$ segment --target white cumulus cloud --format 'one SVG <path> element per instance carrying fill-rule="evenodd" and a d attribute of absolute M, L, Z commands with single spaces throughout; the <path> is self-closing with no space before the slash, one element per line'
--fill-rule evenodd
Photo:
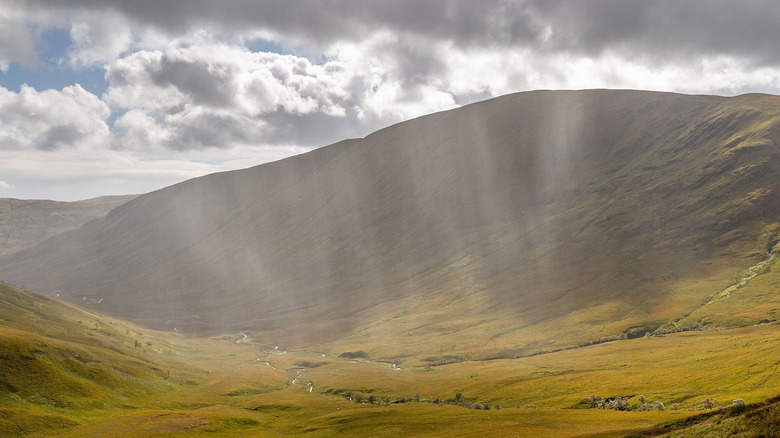
<path fill-rule="evenodd" d="M 61 91 L 53 90 L 39 91 L 23 85 L 18 93 L 0 87 L 0 149 L 24 150 L 33 149 L 48 151 L 67 149 L 93 150 L 106 147 L 110 141 L 110 133 L 106 120 L 111 112 L 108 106 L 97 97 L 77 84 L 63 88 Z"/>
<path fill-rule="evenodd" d="M 112 61 L 124 52 L 130 49 L 134 38 L 130 25 L 124 18 L 115 13 L 107 13 L 87 12 L 79 15 L 78 21 L 71 23 L 70 34 L 72 43 L 67 54 L 68 61 L 71 67 L 78 68 L 99 66 L 106 62 Z"/>
<path fill-rule="evenodd" d="M 202 31 L 173 41 L 161 50 L 140 50 L 120 58 L 106 66 L 109 87 L 103 98 L 108 105 L 126 113 L 117 120 L 117 145 L 134 148 L 156 145 L 180 150 L 213 147 L 221 148 L 262 143 L 283 143 L 323 145 L 364 122 L 366 112 L 360 109 L 365 102 L 366 90 L 354 85 L 366 81 L 361 70 L 352 68 L 336 57 L 319 64 L 313 63 L 307 58 L 294 55 L 251 51 L 236 41 L 221 41 Z M 285 139 L 282 134 L 290 124 L 304 122 L 311 119 L 309 138 Z M 378 105 L 367 123 L 374 122 L 387 114 Z M 380 87 L 370 92 L 377 97 L 374 104 L 379 105 L 387 88 Z M 392 121 L 409 115 L 401 106 Z"/>

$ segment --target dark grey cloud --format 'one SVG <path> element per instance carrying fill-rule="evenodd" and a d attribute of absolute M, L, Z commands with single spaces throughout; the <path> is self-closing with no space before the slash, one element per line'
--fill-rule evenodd
<path fill-rule="evenodd" d="M 399 77 L 404 89 L 408 90 L 412 90 L 421 85 L 429 83 L 443 71 L 448 68 L 442 58 L 445 54 L 432 50 L 430 42 L 426 40 L 401 38 L 397 43 L 390 44 L 383 49 L 392 54 L 396 64 Z"/>
<path fill-rule="evenodd" d="M 312 44 L 327 44 L 340 40 L 358 40 L 378 29 L 385 28 L 399 32 L 467 42 L 484 41 L 497 38 L 534 39 L 540 30 L 533 18 L 533 3 L 521 1 L 489 0 L 477 2 L 466 0 L 449 1 L 445 0 L 382 0 L 376 1 L 326 0 L 313 3 L 307 0 L 264 1 L 248 0 L 226 0 L 218 2 L 206 0 L 155 1 L 151 0 L 28 0 L 20 3 L 30 8 L 50 8 L 71 11 L 75 8 L 93 11 L 117 11 L 144 25 L 152 25 L 171 32 L 182 32 L 191 27 L 208 27 L 221 29 L 229 33 L 261 28 L 307 41 Z"/>
<path fill-rule="evenodd" d="M 153 72 L 151 76 L 154 83 L 159 86 L 171 85 L 192 98 L 195 103 L 207 105 L 213 107 L 228 107 L 234 104 L 233 97 L 235 93 L 233 81 L 234 72 L 224 66 L 220 69 L 211 68 L 208 63 L 201 61 L 192 61 L 163 56 L 160 61 L 159 69 Z"/>
<path fill-rule="evenodd" d="M 152 0 L 15 0 L 19 4 L 34 8 L 54 8 L 68 10 L 79 8 L 92 11 L 107 10 L 118 11 L 139 22 L 175 32 L 194 26 L 216 26 L 232 31 L 260 27 L 316 41 L 330 42 L 341 39 L 353 39 L 376 30 L 377 26 L 395 29 L 401 32 L 410 32 L 448 38 L 474 40 L 496 26 L 496 18 L 510 13 L 524 15 L 527 19 L 519 20 L 515 16 L 512 22 L 515 35 L 526 34 L 517 30 L 531 25 L 525 2 L 492 0 L 478 2 L 462 0 L 458 1 L 438 0 L 381 0 L 377 1 L 327 0 L 314 3 L 306 0 L 286 0 L 282 2 L 247 0 L 226 0 L 218 2 L 207 0 L 158 1 Z"/>
<path fill-rule="evenodd" d="M 35 51 L 33 42 L 23 23 L 16 19 L 0 14 L 0 69 L 6 68 L 9 62 L 16 61 L 31 67 L 35 67 Z"/>
<path fill-rule="evenodd" d="M 196 149 L 210 147 L 223 148 L 228 147 L 236 143 L 249 143 L 249 134 L 252 130 L 240 118 L 210 113 L 204 113 L 196 116 L 180 129 L 175 129 L 175 134 L 168 144 L 172 149 L 181 150 Z"/>
<path fill-rule="evenodd" d="M 64 147 L 71 147 L 78 144 L 78 143 L 84 136 L 75 125 L 56 125 L 48 128 L 38 141 L 35 147 L 39 150 L 48 151 L 58 150 Z"/>
<path fill-rule="evenodd" d="M 780 61 L 780 53 L 775 46 L 780 34 L 780 3 L 770 0 L 741 1 L 729 0 L 688 0 L 684 1 L 662 0 L 627 1 L 623 0 L 599 0 L 586 2 L 553 0 L 536 3 L 535 8 L 542 22 L 551 24 L 552 30 L 549 40 L 550 49 L 563 50 L 596 56 L 606 50 L 623 48 L 638 57 L 660 58 L 668 61 L 670 56 L 683 57 L 721 54 L 749 58 L 760 64 L 774 64 Z"/>
<path fill-rule="evenodd" d="M 690 53 L 737 54 L 754 58 L 757 62 L 776 63 L 780 55 L 775 46 L 779 36 L 780 4 L 773 0 L 603 0 L 581 1 L 545 0 L 482 0 L 378 0 L 374 1 L 326 0 L 313 3 L 307 0 L 264 1 L 248 0 L 184 0 L 163 2 L 154 0 L 29 0 L 19 3 L 31 8 L 106 10 L 117 11 L 137 22 L 175 33 L 203 25 L 229 33 L 261 28 L 315 45 L 324 45 L 341 40 L 359 40 L 378 29 L 390 29 L 402 35 L 451 40 L 461 46 L 512 45 L 597 54 L 607 49 L 618 47 L 642 51 L 636 55 L 659 56 L 669 53 L 683 55 Z"/>

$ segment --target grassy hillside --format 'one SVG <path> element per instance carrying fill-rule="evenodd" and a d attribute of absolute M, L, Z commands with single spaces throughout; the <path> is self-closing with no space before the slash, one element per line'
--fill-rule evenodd
<path fill-rule="evenodd" d="M 731 98 L 646 92 L 593 90 L 570 92 L 530 92 L 506 96 L 395 125 L 358 140 L 350 140 L 299 156 L 249 169 L 203 177 L 139 197 L 82 228 L 0 260 L 0 277 L 44 293 L 59 289 L 67 299 L 161 329 L 206 334 L 248 329 L 270 343 L 367 351 L 376 359 L 426 356 L 436 363 L 450 356 L 478 359 L 523 356 L 652 332 L 744 326 L 775 319 L 777 296 L 770 275 L 780 234 L 780 97 L 753 94 Z"/>
<path fill-rule="evenodd" d="M 171 347 L 166 338 L 151 338 L 148 331 L 131 324 L 108 318 L 44 297 L 36 296 L 4 283 L 0 283 L 0 403 L 0 428 L 4 435 L 47 429 L 56 430 L 76 427 L 91 416 L 81 413 L 115 408 L 136 409 L 134 399 L 148 395 L 170 392 L 181 386 L 179 380 L 191 374 L 171 359 Z M 175 380 L 168 374 L 173 366 L 175 370 Z"/>
<path fill-rule="evenodd" d="M 99 198 L 75 202 L 62 202 L 43 200 L 0 199 L 0 256 L 14 253 L 33 246 L 48 238 L 60 233 L 78 228 L 91 220 L 102 217 L 112 209 L 132 199 L 135 196 L 108 196 Z"/>
<path fill-rule="evenodd" d="M 360 354 L 340 355 L 267 344 L 248 332 L 195 339 L 168 332 L 154 332 L 0 283 L 0 435 L 5 436 L 281 436 L 325 437 L 351 435 L 378 436 L 529 436 L 596 437 L 668 433 L 697 425 L 715 436 L 724 430 L 759 432 L 774 424 L 772 418 L 758 413 L 776 411 L 776 404 L 758 405 L 780 391 L 777 352 L 780 327 L 775 324 L 713 332 L 690 332 L 621 341 L 513 360 L 469 361 L 435 367 L 413 361 L 379 362 Z M 596 398 L 628 397 L 628 411 L 594 408 L 587 402 L 591 393 Z M 748 402 L 744 417 L 717 410 L 730 406 L 735 397 Z M 666 410 L 640 411 L 640 394 L 648 403 L 661 401 Z M 711 405 L 702 404 L 706 398 L 714 399 Z"/>
<path fill-rule="evenodd" d="M 762 403 L 738 404 L 710 412 L 704 413 L 680 420 L 661 425 L 629 436 L 633 437 L 663 436 L 673 438 L 718 436 L 741 437 L 776 437 L 780 432 L 780 397 L 774 397 Z"/>
<path fill-rule="evenodd" d="M 347 342 L 390 343 L 389 355 L 401 354 L 398 338 L 410 332 L 435 335 L 414 337 L 416 351 L 457 349 L 456 344 L 480 354 L 524 354 L 584 343 L 634 329 L 646 331 L 680 318 L 729 285 L 740 271 L 759 262 L 777 239 L 775 188 L 777 177 L 776 116 L 769 95 L 729 99 L 648 93 L 594 91 L 573 93 L 523 93 L 396 125 L 359 141 L 351 141 L 258 168 L 201 178 L 141 197 L 95 224 L 7 260 L 0 269 L 4 276 L 42 291 L 61 289 L 73 300 L 103 300 L 100 308 L 163 327 L 168 320 L 182 329 L 244 327 L 268 331 L 270 339 L 297 343 L 347 336 Z"/>

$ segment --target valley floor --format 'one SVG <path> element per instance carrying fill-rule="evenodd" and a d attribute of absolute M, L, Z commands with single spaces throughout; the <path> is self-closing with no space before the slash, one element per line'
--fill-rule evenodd
<path fill-rule="evenodd" d="M 780 392 L 780 356 L 780 325 L 766 325 L 713 332 L 690 332 L 615 342 L 519 359 L 468 362 L 432 367 L 373 361 L 369 358 L 345 358 L 329 352 L 287 351 L 282 347 L 257 343 L 250 333 L 203 339 L 191 339 L 172 333 L 147 333 L 152 344 L 166 343 L 168 349 L 145 351 L 150 363 L 161 361 L 171 371 L 158 377 L 168 384 L 135 396 L 110 391 L 88 405 L 61 406 L 27 401 L 0 408 L 0 430 L 4 435 L 61 436 L 174 436 L 200 434 L 211 436 L 554 436 L 624 436 L 707 411 L 702 403 L 709 396 L 715 408 L 730 406 L 737 397 L 754 404 Z M 591 408 L 586 399 L 593 394 L 595 400 L 628 397 L 628 411 Z M 667 408 L 662 411 L 638 411 L 640 394 L 647 402 L 660 401 Z"/>

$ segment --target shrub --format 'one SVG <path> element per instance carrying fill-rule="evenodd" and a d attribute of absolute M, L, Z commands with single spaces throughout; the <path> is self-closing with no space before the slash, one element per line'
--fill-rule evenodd
<path fill-rule="evenodd" d="M 732 414 L 739 414 L 745 411 L 746 409 L 746 404 L 744 400 L 740 398 L 739 399 L 735 399 L 732 404 Z"/>
<path fill-rule="evenodd" d="M 360 358 L 364 358 L 368 357 L 368 355 L 365 351 L 361 350 L 357 350 L 359 351 L 350 352 L 346 352 L 339 354 L 339 357 L 344 358 L 353 359 Z"/>
<path fill-rule="evenodd" d="M 612 400 L 607 401 L 603 404 L 604 408 L 608 409 L 619 410 L 629 410 L 629 398 L 627 397 L 615 396 Z M 600 401 L 600 408 L 602 404 Z"/>

